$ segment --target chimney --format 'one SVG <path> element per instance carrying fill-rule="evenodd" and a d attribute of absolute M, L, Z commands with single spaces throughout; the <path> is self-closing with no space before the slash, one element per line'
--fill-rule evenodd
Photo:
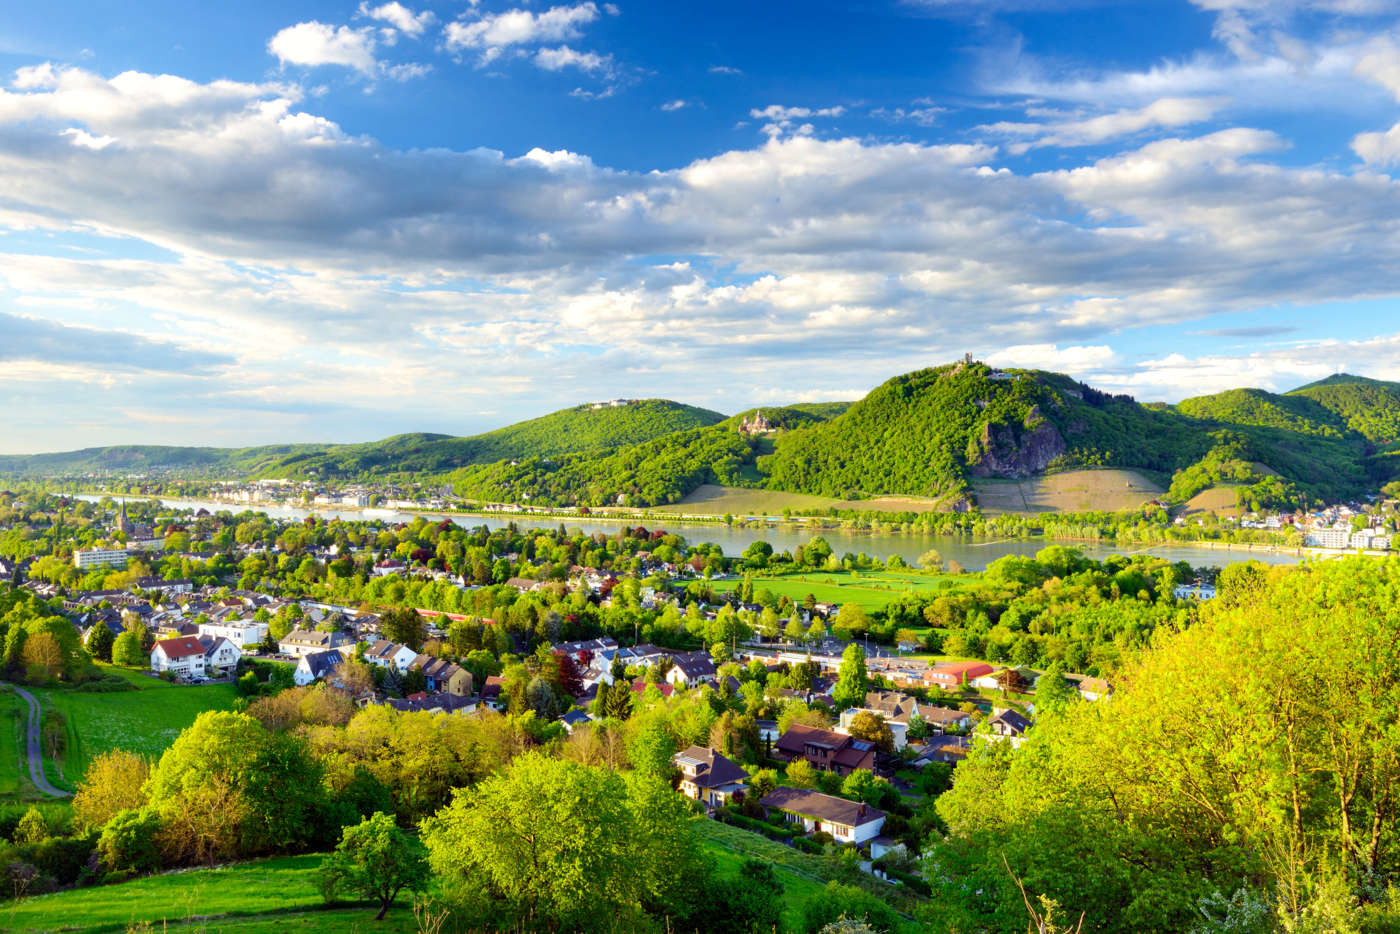
<path fill-rule="evenodd" d="M 863 802 L 858 809 L 858 813 L 857 817 L 858 821 L 862 821 L 866 815 L 866 806 Z"/>

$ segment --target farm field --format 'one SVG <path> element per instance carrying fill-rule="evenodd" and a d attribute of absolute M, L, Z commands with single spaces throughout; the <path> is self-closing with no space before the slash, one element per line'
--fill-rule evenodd
<path fill-rule="evenodd" d="M 885 496 L 862 500 L 846 500 L 805 494 L 704 484 L 677 504 L 648 508 L 649 512 L 704 515 L 781 515 L 785 508 L 795 511 L 828 509 L 888 512 L 922 512 L 938 510 L 940 504 L 930 499 L 902 496 Z"/>
<path fill-rule="evenodd" d="M 878 609 L 902 593 L 933 591 L 951 592 L 971 586 L 981 586 L 975 579 L 953 575 L 932 575 L 892 572 L 816 572 L 780 577 L 753 577 L 755 591 L 768 588 L 775 596 L 787 596 L 795 602 L 801 602 L 810 593 L 819 603 L 842 603 L 855 601 L 868 610 Z M 737 589 L 741 580 L 712 581 L 716 592 Z"/>
<path fill-rule="evenodd" d="M 137 691 L 114 693 L 87 693 L 59 690 L 33 690 L 44 709 L 60 711 L 67 719 L 68 751 L 62 765 L 62 774 L 46 762 L 50 780 L 61 787 L 72 789 L 84 773 L 91 758 L 99 753 L 118 748 L 158 757 L 200 713 L 207 710 L 231 708 L 237 692 L 232 684 L 194 686 L 170 684 L 136 671 L 103 665 L 104 671 L 117 672 L 137 686 Z"/>
<path fill-rule="evenodd" d="M 1238 506 L 1236 485 L 1223 485 L 1204 490 L 1188 501 L 1181 510 L 1181 515 L 1188 516 L 1207 514 L 1214 514 L 1221 517 L 1230 516 L 1238 517 L 1240 513 Z"/>
<path fill-rule="evenodd" d="M 383 922 L 373 922 L 376 909 L 368 906 L 326 908 L 315 886 L 315 872 L 323 857 L 319 853 L 239 864 L 212 870 L 194 870 L 150 877 L 114 885 L 87 888 L 35 897 L 14 905 L 0 907 L 0 928 L 15 932 L 126 932 L 131 924 L 150 923 L 156 931 L 236 932 L 240 934 L 293 931 L 320 934 L 324 932 L 382 931 L 391 934 L 417 931 L 408 897 L 402 897 Z"/>
<path fill-rule="evenodd" d="M 1162 493 L 1162 488 L 1141 474 L 1133 471 L 1108 469 L 1069 471 L 1021 480 L 981 480 L 974 483 L 980 508 L 988 514 L 1102 511 L 1116 511 L 1134 508 Z"/>

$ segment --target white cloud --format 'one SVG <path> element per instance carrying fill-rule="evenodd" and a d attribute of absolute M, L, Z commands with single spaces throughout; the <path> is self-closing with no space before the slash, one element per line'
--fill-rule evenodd
<path fill-rule="evenodd" d="M 823 108 L 792 107 L 773 104 L 763 108 L 750 109 L 750 117 L 769 121 L 761 127 L 762 132 L 769 136 L 776 136 L 793 130 L 797 121 L 812 118 L 833 118 L 842 116 L 846 111 L 845 106 L 835 106 Z M 809 122 L 796 126 L 795 132 L 800 135 L 810 135 L 815 129 Z"/>
<path fill-rule="evenodd" d="M 981 126 L 977 130 L 997 136 L 1011 138 L 1029 138 L 1026 142 L 1014 144 L 1008 148 L 1014 152 L 1023 152 L 1033 147 L 1046 146 L 1071 147 L 1092 145 L 1155 128 L 1174 128 L 1208 120 L 1224 106 L 1224 100 L 1195 98 L 1162 98 L 1142 108 L 1126 109 L 1096 116 L 1040 123 L 1002 122 Z"/>
<path fill-rule="evenodd" d="M 684 99 L 675 99 L 661 105 L 660 110 L 667 112 L 673 112 L 683 109 L 688 106 L 688 102 Z"/>
<path fill-rule="evenodd" d="M 391 24 L 394 28 L 407 35 L 414 37 L 421 36 L 428 26 L 436 20 L 435 14 L 429 9 L 416 14 L 409 8 L 395 1 L 372 7 L 366 1 L 360 4 L 359 15 Z"/>
<path fill-rule="evenodd" d="M 1356 135 L 1352 141 L 1352 148 L 1361 159 L 1368 164 L 1383 167 L 1394 165 L 1400 161 L 1400 123 L 1383 132 L 1367 132 Z"/>
<path fill-rule="evenodd" d="M 731 66 L 719 65 L 713 65 L 708 68 L 708 72 L 712 74 L 735 76 L 743 75 L 745 73 L 742 70 Z"/>
<path fill-rule="evenodd" d="M 215 350 L 236 360 L 237 385 L 214 379 L 187 403 L 294 437 L 326 424 L 353 437 L 376 431 L 471 428 L 449 420 L 411 425 L 422 409 L 385 400 L 442 398 L 439 414 L 492 406 L 523 415 L 558 407 L 561 399 L 654 393 L 737 410 L 749 385 L 859 386 L 976 348 L 1005 348 L 1006 361 L 1109 376 L 1128 392 L 1190 377 L 1189 364 L 1159 363 L 1155 383 L 1132 383 L 1137 364 L 1105 354 L 1109 333 L 1282 304 L 1315 304 L 1400 295 L 1400 183 L 1380 174 L 1279 165 L 1285 139 L 1242 126 L 1191 138 L 1164 139 L 1058 171 L 1029 173 L 992 168 L 993 146 L 903 143 L 786 134 L 672 169 L 620 171 L 574 151 L 402 150 L 346 131 L 299 100 L 296 88 L 36 66 L 0 90 L 0 174 L 8 183 L 0 223 L 53 235 L 54 255 L 0 253 L 0 303 L 23 297 L 34 314 L 67 328 L 105 321 L 147 341 Z M 76 230 L 86 237 L 147 241 L 169 254 L 160 260 L 118 259 L 63 250 L 60 239 Z M 121 404 L 189 390 L 137 374 Z M 759 110 L 761 120 L 813 121 L 834 108 Z M 54 385 L 28 381 L 9 412 L 54 395 Z M 729 379 L 717 386 L 705 361 L 723 357 Z M 469 367 L 470 386 L 449 377 Z M 550 383 L 530 378 L 546 366 Z"/>
<path fill-rule="evenodd" d="M 568 6 L 556 6 L 539 13 L 517 9 L 482 16 L 478 19 L 448 23 L 444 30 L 445 46 L 452 51 L 479 49 L 485 61 L 493 60 L 508 46 L 564 41 L 578 38 L 582 32 L 582 27 L 599 19 L 599 8 L 593 1 Z"/>
<path fill-rule="evenodd" d="M 375 57 L 376 40 L 373 28 L 352 29 L 345 26 L 337 27 L 310 20 L 282 29 L 268 41 L 267 48 L 280 62 L 306 66 L 338 65 L 351 68 L 372 77 L 378 70 L 378 63 Z"/>
<path fill-rule="evenodd" d="M 565 45 L 555 48 L 542 48 L 537 51 L 534 57 L 535 64 L 544 70 L 557 71 L 567 68 L 575 68 L 590 73 L 610 70 L 612 63 L 612 56 L 604 56 L 589 52 L 581 52 Z"/>

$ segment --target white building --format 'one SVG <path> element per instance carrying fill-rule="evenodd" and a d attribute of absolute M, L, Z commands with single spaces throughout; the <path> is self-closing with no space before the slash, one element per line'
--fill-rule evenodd
<path fill-rule="evenodd" d="M 1337 549 L 1346 549 L 1350 543 L 1351 533 L 1348 527 L 1332 528 L 1315 529 L 1309 532 L 1305 539 L 1305 544 L 1312 547 L 1317 547 Z"/>
<path fill-rule="evenodd" d="M 219 623 L 203 623 L 198 626 L 199 637 L 225 638 L 237 647 L 262 644 L 266 638 L 269 628 L 267 623 L 250 620 L 234 619 Z"/>
<path fill-rule="evenodd" d="M 219 636 L 202 636 L 197 639 L 205 650 L 205 670 L 211 674 L 229 674 L 235 670 L 242 656 L 241 649 L 227 638 Z"/>
<path fill-rule="evenodd" d="M 353 651 L 353 643 L 343 633 L 337 632 L 331 633 L 298 629 L 294 629 L 278 643 L 280 652 L 295 657 L 299 657 L 329 650 Z"/>
<path fill-rule="evenodd" d="M 152 647 L 150 658 L 150 666 L 153 671 L 161 672 L 170 671 L 183 678 L 203 677 L 206 670 L 206 650 L 199 640 L 191 635 L 159 641 Z"/>
<path fill-rule="evenodd" d="M 294 683 L 298 686 L 304 686 L 327 676 L 344 663 L 346 657 L 336 650 L 326 650 L 301 656 L 294 672 Z"/>
<path fill-rule="evenodd" d="M 404 645 L 383 640 L 378 640 L 365 651 L 365 661 L 379 667 L 387 667 L 392 666 L 401 674 L 406 673 L 416 658 L 418 653 Z"/>
<path fill-rule="evenodd" d="M 781 811 L 792 823 L 800 823 L 807 832 L 827 831 L 838 843 L 864 843 L 878 837 L 887 816 L 884 812 L 861 803 L 812 791 L 783 786 L 776 789 L 761 800 L 760 804 L 770 811 Z"/>
<path fill-rule="evenodd" d="M 128 564 L 129 552 L 124 548 L 119 549 L 109 548 L 94 548 L 82 550 L 74 550 L 73 555 L 75 567 L 81 569 L 99 567 L 123 568 Z"/>

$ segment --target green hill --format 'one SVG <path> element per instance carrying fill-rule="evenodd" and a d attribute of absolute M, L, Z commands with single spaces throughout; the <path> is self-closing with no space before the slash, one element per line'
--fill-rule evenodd
<path fill-rule="evenodd" d="M 396 474 L 443 474 L 472 465 L 531 458 L 550 459 L 573 453 L 602 453 L 696 428 L 717 424 L 725 419 L 723 414 L 667 400 L 632 400 L 623 405 L 585 404 L 475 436 L 458 438 L 440 435 L 402 435 L 371 443 L 339 446 L 319 452 L 298 453 L 269 465 L 261 474 L 268 477 L 363 477 Z"/>
<path fill-rule="evenodd" d="M 1400 383 L 1376 380 L 1347 374 L 1338 374 L 1291 391 L 1287 396 L 1306 398 L 1343 420 L 1350 429 L 1376 444 L 1393 445 L 1400 441 Z"/>
<path fill-rule="evenodd" d="M 297 444 L 236 449 L 150 446 L 116 446 L 53 454 L 0 456 L 0 475 L 169 472 L 226 477 L 304 478 L 309 477 L 352 479 L 394 475 L 441 475 L 468 465 L 520 458 L 548 458 L 576 452 L 603 452 L 691 429 L 723 422 L 724 414 L 667 400 L 632 400 L 623 405 L 582 405 L 475 436 L 459 438 L 441 434 L 411 433 L 360 444 L 337 445 Z"/>
<path fill-rule="evenodd" d="M 1309 397 L 1298 395 L 1280 395 L 1253 388 L 1228 390 L 1214 395 L 1189 398 L 1178 404 L 1178 410 L 1193 418 L 1237 425 L 1277 428 L 1287 431 L 1336 439 L 1344 438 L 1351 430 L 1344 419 Z"/>

